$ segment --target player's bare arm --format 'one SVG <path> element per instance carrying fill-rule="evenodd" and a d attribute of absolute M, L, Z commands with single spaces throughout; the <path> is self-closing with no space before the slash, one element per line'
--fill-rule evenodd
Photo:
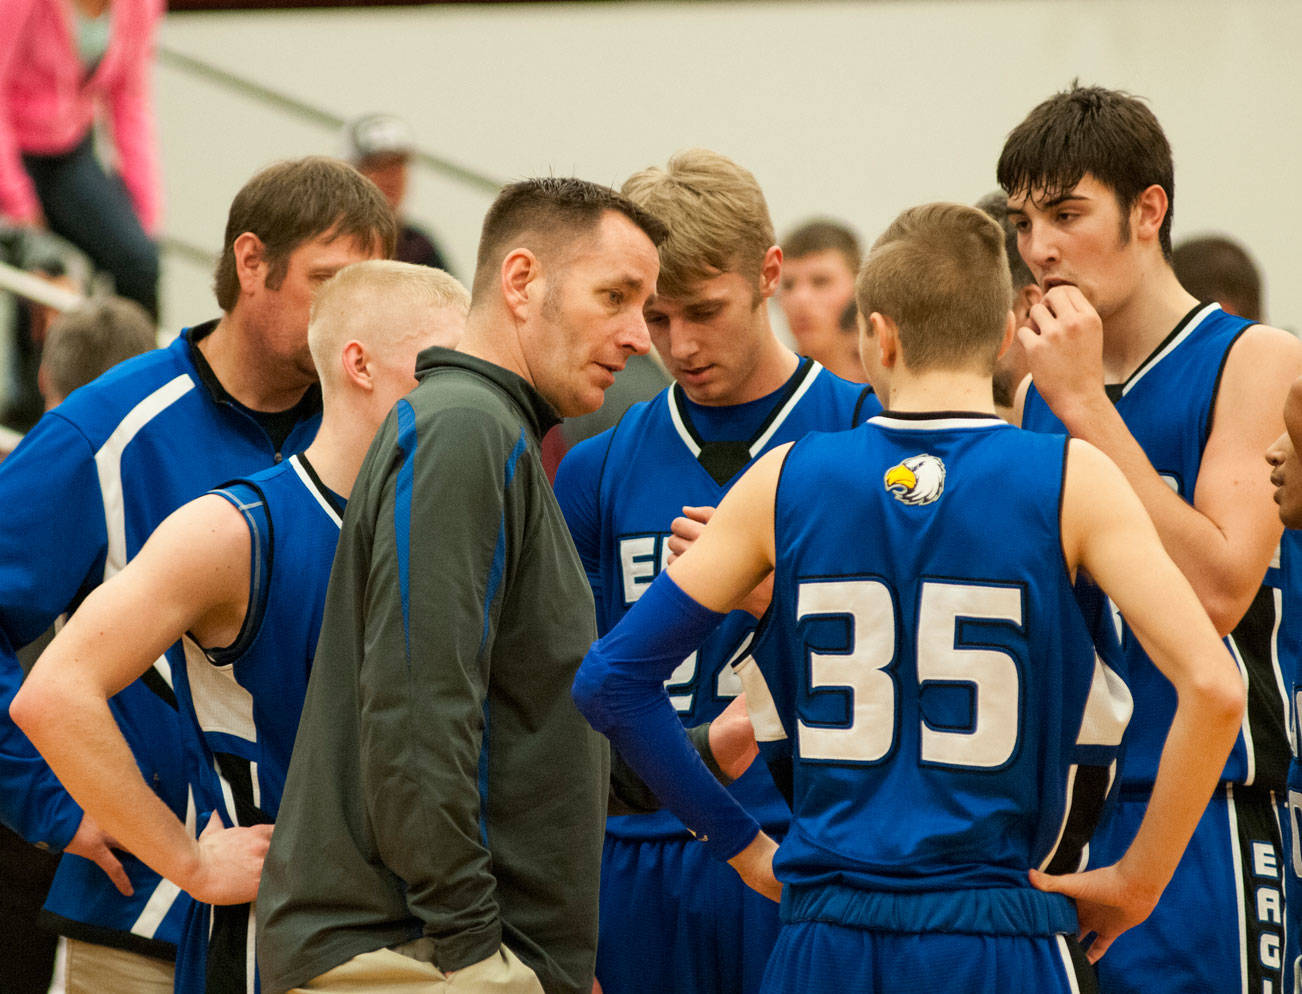
<path fill-rule="evenodd" d="M 1216 784 L 1238 730 L 1244 704 L 1243 681 L 1186 579 L 1166 553 L 1144 508 L 1116 466 L 1095 448 L 1074 439 L 1070 444 L 1065 485 L 1062 534 L 1065 558 L 1071 568 L 1084 568 L 1112 598 L 1158 669 L 1175 685 L 1178 707 L 1163 751 L 1150 803 L 1134 841 L 1119 863 L 1097 870 L 1053 878 L 1032 870 L 1032 881 L 1039 887 L 1068 894 L 1076 899 L 1082 935 L 1096 934 L 1088 954 L 1095 962 L 1117 936 L 1148 916 L 1169 881 Z"/>
<path fill-rule="evenodd" d="M 669 563 L 679 557 L 701 534 L 713 515 L 715 508 L 706 506 L 683 506 L 683 515 L 674 519 L 671 525 L 671 535 L 668 541 L 670 552 Z M 737 607 L 758 619 L 766 612 L 772 597 L 773 577 L 771 571 L 744 599 Z"/>
<path fill-rule="evenodd" d="M 1192 506 L 1180 497 L 1160 477 L 1104 392 L 1101 321 L 1076 286 L 1054 286 L 1031 311 L 1030 326 L 1018 330 L 1039 392 L 1074 437 L 1091 442 L 1115 461 L 1151 516 L 1167 552 L 1185 574 L 1220 634 L 1231 632 L 1252 602 L 1281 533 L 1271 505 L 1271 490 L 1255 458 L 1282 431 L 1281 412 L 1289 383 L 1302 371 L 1302 344 L 1278 329 L 1258 325 L 1245 331 L 1228 355 Z"/>
<path fill-rule="evenodd" d="M 724 612 L 740 607 L 747 595 L 772 571 L 774 564 L 773 510 L 778 478 L 789 445 L 782 445 L 764 455 L 733 486 L 690 546 L 668 566 L 667 571 L 686 594 L 709 609 Z"/>
<path fill-rule="evenodd" d="M 94 590 L 44 652 L 11 707 L 12 717 L 39 749 L 70 794 L 115 841 L 199 900 L 209 903 L 239 903 L 254 899 L 271 827 L 223 829 L 212 821 L 197 840 L 145 783 L 108 706 L 108 699 L 146 672 L 166 649 L 188 631 L 205 646 L 222 647 L 235 639 L 242 624 L 248 598 L 250 537 L 240 513 L 221 497 L 205 496 L 179 509 L 165 521 L 122 572 Z"/>

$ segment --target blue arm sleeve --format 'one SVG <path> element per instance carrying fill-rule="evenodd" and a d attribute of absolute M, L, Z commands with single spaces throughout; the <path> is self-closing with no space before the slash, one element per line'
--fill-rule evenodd
<path fill-rule="evenodd" d="M 0 605 L 0 820 L 30 841 L 61 850 L 73 836 L 83 814 L 24 735 L 9 718 L 8 709 L 24 675 L 15 651 L 41 634 L 72 604 L 91 578 L 103 570 L 106 542 L 105 517 L 93 455 L 85 437 L 58 414 L 46 415 L 0 467 Z"/>
<path fill-rule="evenodd" d="M 576 676 L 573 691 L 576 704 L 594 728 L 606 735 L 621 755 L 662 801 L 706 846 L 713 856 L 726 861 L 737 854 L 758 835 L 759 826 L 707 769 L 689 739 L 664 690 L 664 682 L 683 658 L 696 648 L 724 617 L 694 602 L 663 572 L 608 635 L 592 645 Z"/>

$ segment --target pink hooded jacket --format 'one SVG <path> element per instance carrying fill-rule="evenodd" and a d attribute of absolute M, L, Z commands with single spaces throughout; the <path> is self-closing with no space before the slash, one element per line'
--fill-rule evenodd
<path fill-rule="evenodd" d="M 37 217 L 38 199 L 20 160 L 21 154 L 56 155 L 71 151 L 89 132 L 101 107 L 108 111 L 119 170 L 145 231 L 156 232 L 160 213 L 159 175 L 154 129 L 150 66 L 155 28 L 163 12 L 163 0 L 112 0 L 108 15 L 111 19 L 109 48 L 88 80 L 76 52 L 71 0 L 0 0 L 0 214 L 22 222 Z"/>

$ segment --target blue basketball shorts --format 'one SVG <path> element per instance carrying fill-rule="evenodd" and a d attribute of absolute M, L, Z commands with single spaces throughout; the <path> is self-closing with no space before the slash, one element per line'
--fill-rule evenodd
<path fill-rule="evenodd" d="M 1282 990 L 1284 922 L 1283 878 L 1287 867 L 1281 832 L 1281 808 L 1273 791 L 1223 785 L 1214 794 L 1171 881 L 1150 918 L 1118 938 L 1098 964 L 1101 990 L 1106 994 L 1274 994 Z M 1148 803 L 1145 797 L 1126 796 L 1125 791 L 1097 830 L 1090 845 L 1089 866 L 1096 867 L 1116 862 L 1133 839 Z"/>
<path fill-rule="evenodd" d="M 1043 994 L 1097 994 L 1096 975 L 1073 936 L 1016 936 L 937 933 L 912 934 L 879 931 L 821 921 L 798 921 L 783 925 L 763 980 L 761 994 L 899 994 L 903 992 L 950 992 L 954 994 L 1011 994 L 1016 991 Z"/>
<path fill-rule="evenodd" d="M 778 931 L 778 905 L 746 887 L 731 867 L 709 856 L 702 845 L 692 840 L 631 840 L 608 836 L 605 843 L 601 878 L 597 976 L 606 994 L 756 994 Z"/>

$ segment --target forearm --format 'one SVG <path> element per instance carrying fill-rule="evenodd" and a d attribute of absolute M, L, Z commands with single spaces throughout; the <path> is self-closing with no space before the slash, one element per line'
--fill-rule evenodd
<path fill-rule="evenodd" d="M 616 749 L 666 806 L 705 842 L 713 855 L 729 860 L 753 840 L 759 828 L 705 767 L 664 691 L 663 683 L 675 665 L 717 625 L 721 617 L 692 602 L 666 573 L 657 579 L 616 629 L 593 646 L 575 678 L 574 700 L 593 727 L 607 735 Z"/>
<path fill-rule="evenodd" d="M 1249 569 L 1243 542 L 1235 542 L 1217 523 L 1178 494 L 1158 473 L 1111 403 L 1105 396 L 1102 401 L 1065 408 L 1060 417 L 1072 436 L 1092 443 L 1112 459 L 1136 493 L 1152 521 L 1166 551 L 1189 582 L 1220 634 L 1227 634 L 1236 626 L 1258 590 L 1267 563 L 1263 560 L 1260 571 Z"/>
<path fill-rule="evenodd" d="M 1220 778 L 1227 757 L 1239 731 L 1245 694 L 1237 672 L 1225 651 L 1218 646 L 1219 656 L 1211 658 L 1206 673 L 1218 672 L 1220 676 L 1189 683 L 1178 689 L 1178 706 L 1161 755 L 1157 776 L 1144 818 L 1134 840 L 1118 866 L 1133 880 L 1155 900 L 1172 876 Z"/>
<path fill-rule="evenodd" d="M 73 799 L 121 846 L 161 874 L 188 891 L 197 886 L 198 852 L 195 840 L 164 802 L 147 785 L 105 699 L 76 686 L 51 687 L 38 675 L 23 688 L 13 706 L 14 717 L 32 740 Z"/>

